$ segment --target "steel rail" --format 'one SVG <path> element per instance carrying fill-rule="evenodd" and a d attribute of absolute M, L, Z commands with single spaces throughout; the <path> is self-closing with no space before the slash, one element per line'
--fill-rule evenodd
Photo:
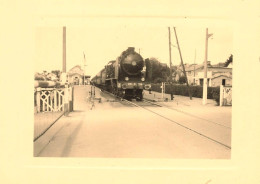
<path fill-rule="evenodd" d="M 212 138 L 199 132 L 188 127 L 183 125 L 180 123 L 160 114 L 145 107 L 137 105 L 136 103 L 135 106 L 142 108 L 155 114 L 163 118 L 176 124 L 195 133 L 200 135 L 201 136 L 202 136 L 214 142 L 226 147 L 227 148 L 231 149 L 231 146 L 227 145 Z M 133 104 L 135 103 L 131 102 L 129 103 Z M 162 105 L 161 107 L 163 107 Z"/>
<path fill-rule="evenodd" d="M 150 103 L 154 105 L 161 106 L 159 107 L 164 107 L 168 109 L 172 110 L 188 115 L 192 117 L 206 121 L 210 123 L 225 127 L 225 128 L 232 129 L 231 127 L 227 126 L 224 125 L 210 120 L 208 120 L 204 118 L 202 118 L 193 114 L 183 111 L 180 110 L 175 108 L 169 107 L 155 103 L 156 102 L 152 102 L 148 100 L 144 99 L 145 102 Z"/>
<path fill-rule="evenodd" d="M 180 126 L 197 134 L 208 139 L 225 147 L 229 149 L 231 149 L 231 146 L 227 145 L 212 138 L 199 132 L 188 127 L 183 125 L 182 124 L 167 117 L 160 114 L 145 107 L 139 105 L 130 101 L 117 96 L 116 95 L 106 91 L 107 93 L 112 95 L 116 97 L 121 99 L 121 100 L 133 105 L 137 107 L 142 108 L 146 110 L 163 118 Z M 155 103 L 152 104 L 157 104 L 155 105 L 162 107 L 166 107 Z"/>

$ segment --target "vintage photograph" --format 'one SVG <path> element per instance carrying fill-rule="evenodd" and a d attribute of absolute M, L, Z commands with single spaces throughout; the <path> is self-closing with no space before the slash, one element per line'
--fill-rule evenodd
<path fill-rule="evenodd" d="M 0 183 L 72 184 L 107 184 L 226 184 L 260 184 L 259 172 L 260 168 L 259 116 L 260 102 L 259 70 L 260 66 L 260 25 L 259 0 L 234 0 L 228 1 L 218 0 L 181 1 L 177 0 L 123 1 L 119 0 L 103 1 L 78 0 L 10 1 L 3 0 L 0 4 L 0 62 L 2 71 L 0 73 Z"/>
<path fill-rule="evenodd" d="M 190 25 L 180 26 L 171 25 L 167 26 L 138 26 L 125 24 L 116 26 L 66 26 L 46 27 L 40 26 L 35 29 L 35 47 L 36 55 L 34 72 L 34 134 L 33 145 L 34 157 L 74 157 L 97 158 L 150 158 L 191 159 L 231 159 L 232 145 L 232 98 L 233 42 L 233 30 L 231 26 L 210 26 L 206 27 Z"/>

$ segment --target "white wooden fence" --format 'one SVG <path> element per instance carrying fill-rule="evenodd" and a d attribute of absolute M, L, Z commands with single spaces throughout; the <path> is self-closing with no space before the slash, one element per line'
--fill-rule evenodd
<path fill-rule="evenodd" d="M 220 88 L 220 106 L 232 106 L 232 86 L 225 86 L 221 85 Z"/>
<path fill-rule="evenodd" d="M 35 112 L 35 113 L 44 112 L 49 112 L 68 111 L 72 109 L 71 107 L 67 109 L 66 108 L 67 104 L 72 101 L 73 97 L 72 96 L 73 91 L 72 87 L 56 88 L 42 88 L 38 87 L 40 88 L 35 88 L 34 98 Z"/>
<path fill-rule="evenodd" d="M 73 87 L 69 87 L 66 85 L 65 87 L 61 88 L 41 88 L 39 87 L 34 89 L 34 120 L 35 118 L 34 125 L 34 141 L 35 141 L 45 133 L 62 115 L 68 115 L 69 112 L 73 111 Z"/>

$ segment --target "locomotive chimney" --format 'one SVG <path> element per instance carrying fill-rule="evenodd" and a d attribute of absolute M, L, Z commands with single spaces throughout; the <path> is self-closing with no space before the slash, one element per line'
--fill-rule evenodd
<path fill-rule="evenodd" d="M 128 50 L 131 51 L 135 51 L 135 47 L 128 47 L 127 51 Z"/>

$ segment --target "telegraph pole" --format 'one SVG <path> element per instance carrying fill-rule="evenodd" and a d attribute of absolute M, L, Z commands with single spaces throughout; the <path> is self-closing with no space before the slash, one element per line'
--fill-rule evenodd
<path fill-rule="evenodd" d="M 206 28 L 206 35 L 205 50 L 205 54 L 204 69 L 204 73 L 203 88 L 203 105 L 206 105 L 207 103 L 207 86 L 208 88 L 207 83 L 208 85 L 207 78 L 207 62 L 208 58 L 207 60 L 208 48 L 208 38 L 212 36 L 214 34 L 208 34 L 208 28 Z"/>
<path fill-rule="evenodd" d="M 176 29 L 174 26 L 174 30 L 177 43 L 180 56 L 181 62 L 181 64 L 183 68 L 184 75 L 186 79 L 186 82 L 189 94 L 190 100 L 192 100 L 192 97 L 190 89 L 188 82 L 188 81 L 185 69 L 183 62 L 182 56 L 179 44 L 176 31 Z"/>
<path fill-rule="evenodd" d="M 170 88 L 171 100 L 173 100 L 173 90 L 172 87 L 173 89 L 172 84 L 172 67 L 171 52 L 171 36 L 170 27 L 168 27 L 169 37 L 169 53 L 170 67 Z"/>
<path fill-rule="evenodd" d="M 67 81 L 66 64 L 66 28 L 64 25 L 63 30 L 63 58 L 62 75 L 62 83 L 66 84 L 65 85 L 64 94 L 64 112 L 65 116 L 68 116 L 69 110 L 70 112 L 70 107 L 73 108 L 73 107 L 69 105 L 70 103 L 70 98 L 69 100 L 70 94 Z"/>
<path fill-rule="evenodd" d="M 61 82 L 65 84 L 67 81 L 66 66 L 66 28 L 67 27 L 63 26 L 63 34 L 62 45 L 63 49 L 62 56 L 62 71 L 61 78 Z"/>
<path fill-rule="evenodd" d="M 169 52 L 170 66 L 170 77 L 171 75 L 170 79 L 172 82 L 172 66 L 171 53 L 171 36 L 170 27 L 168 27 L 169 35 Z"/>
<path fill-rule="evenodd" d="M 195 68 L 196 56 L 196 50 L 195 48 L 195 52 L 194 63 L 194 73 L 193 86 L 195 83 Z"/>

